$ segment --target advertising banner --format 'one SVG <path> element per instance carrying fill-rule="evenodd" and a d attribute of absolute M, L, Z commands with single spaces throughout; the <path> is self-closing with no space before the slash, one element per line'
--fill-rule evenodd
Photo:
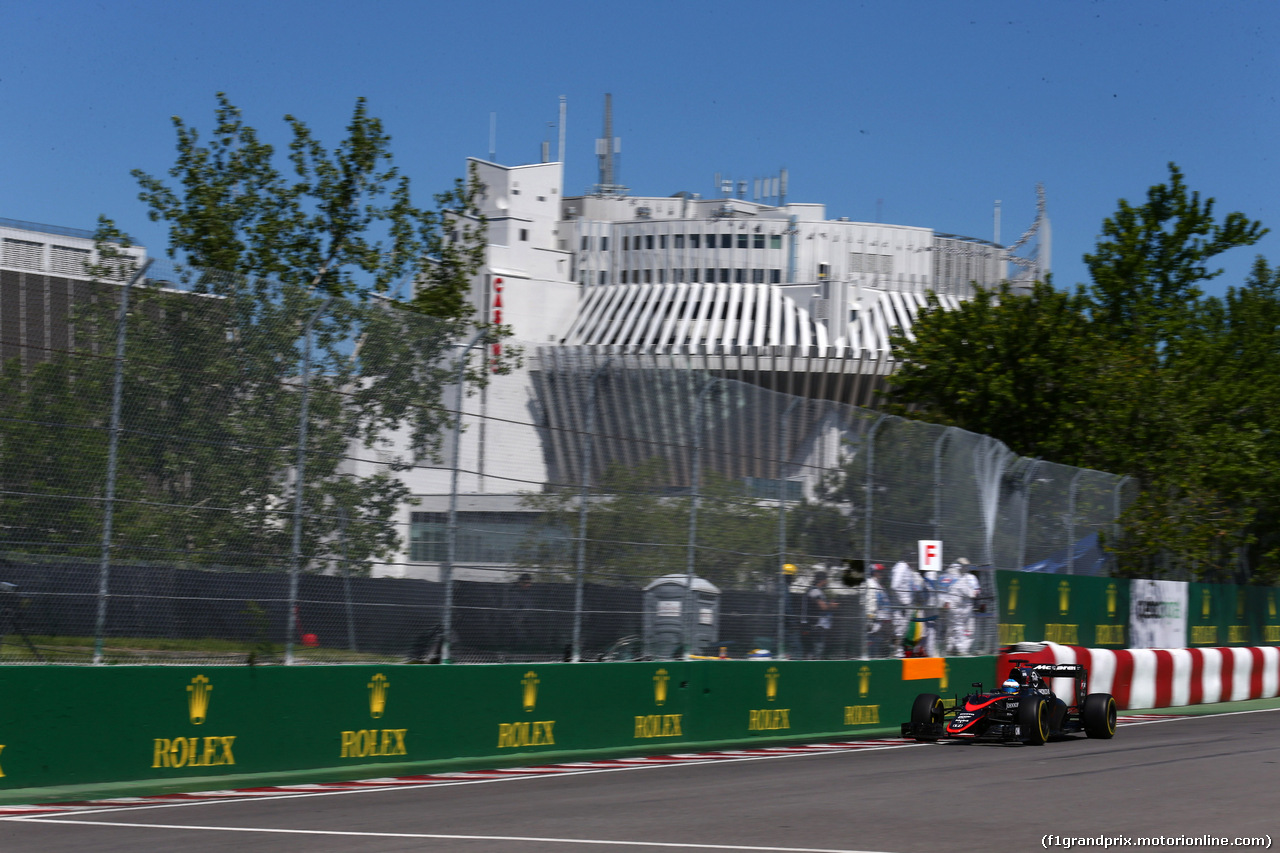
<path fill-rule="evenodd" d="M 1153 580 L 1132 580 L 1130 590 L 1130 648 L 1185 648 L 1187 644 L 1187 623 L 1188 583 L 1179 581 Z"/>
<path fill-rule="evenodd" d="M 1129 602 L 1129 579 L 1044 574 L 999 570 L 996 574 L 999 603 L 999 643 L 1004 646 L 1019 642 L 1050 642 L 1108 648 L 1123 648 L 1128 644 Z"/>
<path fill-rule="evenodd" d="M 1187 612 L 1189 646 L 1194 647 L 1211 647 L 1273 645 L 1280 642 L 1280 617 L 1277 613 L 1277 590 L 1272 587 L 1258 587 L 1200 583 L 1191 583 Z"/>

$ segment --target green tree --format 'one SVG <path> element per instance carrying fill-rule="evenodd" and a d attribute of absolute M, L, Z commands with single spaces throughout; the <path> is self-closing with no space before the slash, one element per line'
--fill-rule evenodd
<path fill-rule="evenodd" d="M 983 293 L 956 311 L 942 311 L 935 300 L 917 323 L 914 338 L 894 337 L 895 355 L 903 362 L 888 396 L 891 410 L 910 417 L 956 426 L 997 437 L 1017 453 L 1136 477 L 1143 484 L 1140 496 L 1125 514 L 1123 540 L 1115 543 L 1124 571 L 1146 574 L 1180 567 L 1202 577 L 1233 578 L 1243 552 L 1249 550 L 1256 580 L 1274 576 L 1275 538 L 1266 533 L 1276 446 L 1255 402 L 1274 400 L 1275 383 L 1268 347 L 1276 344 L 1276 274 L 1260 259 L 1247 285 L 1222 300 L 1204 297 L 1199 285 L 1221 273 L 1209 264 L 1225 250 L 1254 244 L 1267 230 L 1238 212 L 1215 218 L 1214 201 L 1187 190 L 1181 171 L 1171 164 L 1168 183 L 1153 186 L 1140 206 L 1120 200 L 1118 213 L 1105 221 L 1096 251 L 1085 256 L 1093 283 L 1068 294 L 1037 282 L 1029 294 Z"/>
<path fill-rule="evenodd" d="M 303 552 L 319 567 L 341 552 L 362 566 L 398 548 L 399 534 L 390 522 L 409 496 L 396 471 L 436 455 L 448 413 L 439 395 L 452 378 L 448 355 L 475 327 L 465 295 L 483 259 L 485 224 L 475 203 L 481 188 L 473 174 L 437 197 L 434 210 L 414 206 L 408 180 L 392 165 L 390 138 L 359 99 L 343 140 L 329 151 L 298 118 L 285 117 L 292 136 L 282 172 L 277 154 L 221 93 L 209 140 L 176 116 L 177 157 L 166 181 L 135 170 L 151 219 L 168 223 L 173 273 L 150 273 L 130 294 L 115 542 L 120 555 L 279 568 L 288 554 L 305 327 L 314 316 Z M 27 374 L 9 364 L 0 380 L 1 413 L 32 431 L 52 406 L 71 410 L 58 418 L 80 430 L 83 440 L 59 445 L 44 435 L 53 495 L 102 490 L 105 416 L 113 361 L 117 296 L 86 305 L 76 320 L 79 352 Z M 83 512 L 63 515 L 52 506 L 39 512 L 44 537 L 93 541 Z M 123 239 L 112 221 L 103 219 L 98 234 L 106 256 Z M 30 502 L 0 504 L 6 519 L 25 514 Z M 119 259 L 107 258 L 98 273 L 118 272 Z M 402 299 L 396 290 L 408 283 L 414 291 Z M 6 427 L 5 444 L 22 439 Z"/>

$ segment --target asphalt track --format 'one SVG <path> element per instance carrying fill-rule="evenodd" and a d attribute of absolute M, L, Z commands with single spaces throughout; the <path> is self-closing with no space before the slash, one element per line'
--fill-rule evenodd
<path fill-rule="evenodd" d="M 1280 841 L 1280 708 L 1213 715 L 1129 721 L 1110 742 L 1076 737 L 1042 746 L 902 743 L 894 739 L 860 750 L 594 769 L 540 776 L 505 776 L 491 781 L 309 793 L 145 806 L 115 806 L 58 814 L 0 819 L 0 852 L 19 853 L 139 851 L 361 853 L 376 851 L 532 853 L 610 851 L 801 851 L 905 853 L 1042 849 L 1044 836 L 1258 836 Z M 1217 844 L 1175 848 L 1218 850 Z"/>

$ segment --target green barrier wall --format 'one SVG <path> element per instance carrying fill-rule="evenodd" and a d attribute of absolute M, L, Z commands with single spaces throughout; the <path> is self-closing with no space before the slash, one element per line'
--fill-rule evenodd
<path fill-rule="evenodd" d="M 1197 583 L 1190 583 L 1188 595 L 1188 644 L 1193 647 L 1274 645 L 1280 642 L 1280 618 L 1277 613 L 1277 590 L 1273 588 Z"/>
<path fill-rule="evenodd" d="M 941 677 L 904 681 L 901 660 L 796 662 L 718 661 L 473 666 L 201 667 L 0 667 L 0 802 L 48 801 L 53 793 L 79 795 L 121 782 L 158 791 L 226 787 L 231 777 L 311 771 L 314 779 L 424 772 L 449 760 L 484 766 L 536 764 L 587 753 L 668 752 L 727 743 L 850 736 L 897 729 L 918 693 L 963 694 L 972 681 L 992 681 L 994 657 L 948 659 Z"/>
<path fill-rule="evenodd" d="M 1130 605 L 1129 579 L 1055 575 L 1000 570 L 996 572 L 999 604 L 999 641 L 1002 646 L 1025 641 L 1038 642 L 1046 640 L 1063 644 L 1102 648 L 1127 648 Z"/>

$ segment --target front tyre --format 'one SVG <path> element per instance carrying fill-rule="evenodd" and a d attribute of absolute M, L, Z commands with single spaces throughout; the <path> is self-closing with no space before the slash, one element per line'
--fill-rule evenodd
<path fill-rule="evenodd" d="M 1050 733 L 1050 720 L 1051 710 L 1050 703 L 1042 696 L 1031 696 L 1021 700 L 1018 713 L 1023 742 L 1029 745 L 1042 745 L 1048 740 Z"/>
<path fill-rule="evenodd" d="M 941 698 L 935 694 L 919 694 L 915 700 L 912 707 L 910 720 L 914 724 L 941 724 L 944 719 L 944 708 Z M 916 737 L 917 742 L 934 742 L 938 738 L 928 737 Z"/>
<path fill-rule="evenodd" d="M 1081 715 L 1082 724 L 1087 737 L 1092 738 L 1110 739 L 1114 736 L 1116 729 L 1116 718 L 1117 714 L 1115 700 L 1110 694 L 1102 693 L 1094 693 L 1086 696 Z"/>

